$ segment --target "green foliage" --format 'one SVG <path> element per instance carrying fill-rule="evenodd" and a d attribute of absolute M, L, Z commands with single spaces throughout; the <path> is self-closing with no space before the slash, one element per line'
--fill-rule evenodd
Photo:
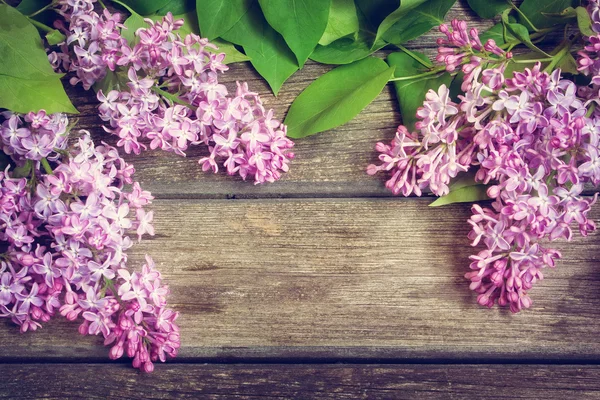
<path fill-rule="evenodd" d="M 55 29 L 52 30 L 45 35 L 47 41 L 49 45 L 53 46 L 63 42 L 66 40 L 66 36 L 64 35 L 59 31 Z"/>
<path fill-rule="evenodd" d="M 292 74 L 298 70 L 298 64 L 295 56 L 278 33 L 266 23 L 258 5 L 254 4 L 251 8 L 222 38 L 232 43 L 242 46 L 250 59 L 252 64 L 261 75 L 266 79 L 274 93 L 277 94 L 282 85 Z"/>
<path fill-rule="evenodd" d="M 276 31 L 282 35 L 286 43 L 296 56 L 299 66 L 302 67 L 318 43 L 324 33 L 328 22 L 328 18 L 331 0 L 259 0 L 259 4 L 266 19 L 270 25 Z"/>
<path fill-rule="evenodd" d="M 364 58 L 387 45 L 386 41 L 380 40 L 373 44 L 374 35 L 368 31 L 361 29 L 358 33 L 356 38 L 344 38 L 337 40 L 326 46 L 322 46 L 318 45 L 310 57 L 313 60 L 325 64 L 348 64 Z"/>
<path fill-rule="evenodd" d="M 393 74 L 394 67 L 388 67 L 386 63 L 378 58 L 370 57 L 348 65 L 341 66 L 323 75 L 306 88 L 296 99 L 291 106 L 285 121 L 288 128 L 288 136 L 294 138 L 300 138 L 331 129 L 344 124 L 352 119 L 377 97 Z"/>
<path fill-rule="evenodd" d="M 436 90 L 444 83 L 448 88 L 453 78 L 446 72 L 441 71 L 437 74 L 429 75 L 407 80 L 395 81 L 394 84 L 401 112 L 403 124 L 410 130 L 414 129 L 414 125 L 417 120 L 416 115 L 416 111 L 422 104 L 425 99 L 425 94 L 431 89 Z M 424 73 L 428 71 L 421 62 L 414 58 L 426 58 L 425 54 L 414 52 L 413 55 L 403 52 L 391 53 L 387 58 L 388 65 L 395 67 L 394 78 L 410 77 Z"/>
<path fill-rule="evenodd" d="M 61 112 L 76 113 L 78 112 L 68 99 L 60 81 L 60 75 L 55 73 L 49 62 L 40 37 L 36 28 L 18 10 L 4 4 L 0 4 L 0 108 L 6 108 L 13 111 L 22 113 L 44 109 L 49 113 Z"/>
<path fill-rule="evenodd" d="M 337 40 L 357 33 L 359 29 L 359 24 L 356 7 L 354 1 L 355 0 L 332 0 L 329 13 L 327 26 L 323 34 L 318 43 L 320 46 L 326 46 Z"/>
<path fill-rule="evenodd" d="M 585 36 L 591 37 L 597 35 L 592 29 L 592 22 L 589 14 L 586 8 L 582 7 L 577 7 L 575 11 L 576 13 L 578 25 L 580 32 Z"/>
<path fill-rule="evenodd" d="M 467 0 L 468 3 L 472 10 L 476 12 L 480 17 L 488 19 L 500 14 L 507 9 L 511 8 L 510 4 L 505 0 Z"/>
<path fill-rule="evenodd" d="M 407 16 L 408 13 L 422 4 L 426 2 L 426 0 L 402 0 L 400 6 L 395 10 L 391 13 L 385 17 L 378 27 L 375 39 L 376 42 L 383 37 L 383 36 L 391 27 L 402 19 Z M 424 16 L 422 14 L 415 12 L 416 17 L 421 18 Z"/>
<path fill-rule="evenodd" d="M 455 190 L 451 189 L 450 193 L 437 199 L 428 206 L 435 207 L 458 203 L 464 203 L 466 202 L 471 203 L 479 201 L 488 200 L 487 191 L 487 186 L 482 184 L 475 184 L 471 186 L 466 186 Z"/>
<path fill-rule="evenodd" d="M 196 6 L 199 25 L 202 36 L 211 40 L 215 38 L 221 37 L 233 27 L 248 11 L 253 4 L 253 0 L 196 0 Z"/>
<path fill-rule="evenodd" d="M 169 0 L 122 0 L 120 1 L 137 13 L 144 16 L 155 14 L 159 9 L 161 9 L 171 2 Z"/>
<path fill-rule="evenodd" d="M 424 3 L 416 7 L 404 15 L 385 32 L 382 37 L 386 42 L 398 45 L 418 37 L 426 33 L 433 28 L 443 23 L 445 16 L 450 9 L 455 4 L 456 0 L 429 0 Z"/>
<path fill-rule="evenodd" d="M 196 4 L 196 0 L 171 0 L 164 6 L 160 9 L 156 11 L 156 15 L 165 15 L 170 12 L 174 15 L 186 14 L 195 10 Z M 193 18 L 195 20 L 197 19 Z"/>
<path fill-rule="evenodd" d="M 557 14 L 572 6 L 573 0 L 524 0 L 520 7 L 520 10 L 537 29 L 546 28 L 563 22 L 564 18 L 550 15 L 553 14 Z M 523 23 L 527 25 L 525 22 L 521 21 Z"/>

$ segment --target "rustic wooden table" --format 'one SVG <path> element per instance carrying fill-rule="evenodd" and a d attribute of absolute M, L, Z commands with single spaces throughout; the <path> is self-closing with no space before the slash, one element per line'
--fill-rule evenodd
<path fill-rule="evenodd" d="M 600 236 L 596 234 L 559 247 L 565 257 L 532 292 L 533 308 L 514 316 L 504 309 L 479 307 L 463 276 L 468 269 L 468 204 L 429 209 L 430 198 L 393 198 L 384 188 L 384 177 L 374 178 L 366 175 L 365 167 L 376 160 L 374 143 L 392 139 L 400 118 L 393 90 L 389 87 L 353 121 L 338 129 L 297 141 L 292 169 L 279 183 L 258 186 L 222 175 L 203 174 L 197 163 L 203 149 L 193 150 L 187 159 L 155 151 L 128 160 L 134 161 L 141 184 L 156 196 L 153 206 L 157 235 L 133 247 L 131 266 L 140 265 L 145 253 L 154 257 L 172 291 L 170 302 L 180 313 L 182 347 L 178 359 L 157 366 L 154 374 L 144 375 L 129 367 L 129 361 L 109 362 L 100 337 L 80 337 L 76 325 L 57 318 L 38 332 L 21 335 L 10 322 L 0 322 L 0 398 L 171 398 L 175 397 L 246 398 L 420 398 L 435 399 L 512 397 L 537 399 L 600 398 Z M 247 80 L 251 88 L 260 92 L 266 104 L 282 118 L 295 97 L 329 67 L 310 63 L 285 84 L 278 99 L 271 95 L 264 81 L 247 64 L 236 64 L 221 78 L 231 87 L 236 80 Z M 76 89 L 70 91 L 81 113 L 78 126 L 93 132 L 97 140 L 115 141 L 102 132 L 93 94 Z M 433 54 L 435 32 L 408 46 Z M 471 16 L 460 2 L 447 18 Z M 600 209 L 597 205 L 591 215 L 598 222 Z"/>

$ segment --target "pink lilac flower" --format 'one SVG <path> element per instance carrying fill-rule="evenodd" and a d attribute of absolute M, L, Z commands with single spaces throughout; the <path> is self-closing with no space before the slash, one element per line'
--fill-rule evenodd
<path fill-rule="evenodd" d="M 558 239 L 572 240 L 574 227 L 584 236 L 597 229 L 587 214 L 597 197 L 582 196 L 584 182 L 598 184 L 600 180 L 598 137 L 600 130 L 600 112 L 595 106 L 598 90 L 579 90 L 573 82 L 562 78 L 560 69 L 550 73 L 542 71 L 540 63 L 506 79 L 502 73 L 512 57 L 498 48 L 492 40 L 482 46 L 476 30 L 469 30 L 463 21 L 452 21 L 452 29 L 444 25 L 440 29 L 447 39 L 440 39 L 437 61 L 445 64 L 448 72 L 461 68 L 465 75 L 462 86 L 463 93 L 456 102 L 449 98 L 447 87 L 443 85 L 436 91 L 430 90 L 417 114 L 416 132 L 410 132 L 405 126 L 400 126 L 391 144 L 377 143 L 381 164 L 368 166 L 368 174 L 389 170 L 391 177 L 385 185 L 395 194 L 420 195 L 427 188 L 439 197 L 448 194 L 451 180 L 466 171 L 475 170 L 475 181 L 490 185 L 486 194 L 494 201 L 489 209 L 474 204 L 470 221 L 472 246 L 485 247 L 471 257 L 470 272 L 466 274 L 480 304 L 491 307 L 496 303 L 517 312 L 532 305 L 528 292 L 537 281 L 543 279 L 542 269 L 554 266 L 562 254 L 545 244 Z M 593 1 L 593 19 L 598 22 L 597 3 Z"/>
<path fill-rule="evenodd" d="M 78 76 L 70 81 L 73 85 L 81 82 L 86 90 L 104 78 L 108 69 L 127 76 L 127 85 L 107 93 L 98 91 L 100 117 L 108 123 L 105 130 L 119 137 L 117 144 L 127 152 L 137 154 L 146 149 L 159 149 L 185 156 L 190 146 L 204 144 L 210 153 L 199 160 L 203 170 L 216 172 L 223 167 L 229 175 L 239 174 L 243 179 L 252 177 L 255 183 L 274 182 L 289 170 L 289 164 L 294 155 L 291 150 L 294 144 L 286 135 L 287 128 L 265 109 L 258 94 L 250 91 L 245 83 L 238 83 L 235 93 L 230 94 L 227 88 L 218 82 L 218 75 L 228 69 L 222 62 L 225 54 L 214 54 L 216 46 L 192 33 L 182 37 L 178 32 L 184 20 L 174 20 L 170 13 L 158 22 L 146 18 L 147 27 L 136 30 L 136 44 L 128 44 L 119 33 L 120 16 L 106 11 L 100 16 L 93 11 L 94 0 L 83 0 L 76 2 L 61 0 L 61 12 L 69 23 L 69 28 L 64 28 L 68 39 L 61 47 L 61 53 L 51 53 L 50 58 L 56 67 L 75 72 Z"/>
<path fill-rule="evenodd" d="M 167 308 L 166 298 L 169 292 L 149 256 L 140 272 L 129 273 L 127 251 L 134 244 L 129 234 L 137 234 L 139 239 L 147 233 L 153 234 L 152 213 L 144 210 L 153 197 L 132 179 L 133 168 L 120 157 L 116 149 L 105 144 L 95 146 L 87 131 L 79 131 L 80 137 L 72 147 L 67 148 L 65 128 L 68 124 L 64 115 L 47 116 L 41 112 L 26 116 L 4 113 L 3 129 L 27 131 L 30 137 L 45 135 L 54 143 L 60 143 L 57 149 L 50 148 L 48 153 L 53 155 L 50 173 L 36 164 L 22 177 L 15 177 L 10 168 L 0 173 L 0 316 L 8 318 L 21 327 L 21 331 L 35 330 L 58 313 L 70 320 L 82 319 L 79 330 L 82 334 L 103 335 L 107 345 L 112 345 L 109 355 L 113 359 L 122 356 L 125 348 L 134 366 L 148 372 L 154 370 L 153 362 L 176 356 L 179 345 L 179 329 L 175 323 L 179 313 Z M 14 163 L 22 163 L 29 156 L 20 154 L 21 140 L 8 141 L 4 146 Z M 37 157 L 27 161 L 40 161 Z M 132 185 L 128 191 L 125 185 Z M 52 133 L 63 135 L 59 138 Z"/>

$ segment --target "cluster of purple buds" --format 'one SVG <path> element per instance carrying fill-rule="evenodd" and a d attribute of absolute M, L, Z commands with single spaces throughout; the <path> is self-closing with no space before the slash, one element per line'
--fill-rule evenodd
<path fill-rule="evenodd" d="M 476 169 L 475 181 L 490 185 L 486 193 L 493 201 L 491 209 L 474 205 L 469 237 L 474 247 L 483 244 L 486 248 L 471 257 L 471 271 L 467 275 L 481 305 L 491 307 L 497 302 L 500 306 L 508 305 L 514 313 L 533 304 L 527 293 L 534 283 L 543 278 L 541 269 L 554 266 L 561 253 L 542 244 L 561 238 L 571 241 L 574 224 L 583 236 L 595 230 L 595 223 L 586 216 L 597 197 L 582 196 L 584 183 L 600 184 L 600 151 L 599 147 L 600 112 L 590 98 L 578 96 L 578 88 L 572 81 L 561 78 L 561 71 L 543 72 L 539 63 L 530 69 L 514 73 L 510 79 L 504 79 L 503 70 L 511 58 L 496 52 L 498 59 L 480 57 L 475 73 L 465 74 L 463 88 L 467 88 L 457 103 L 451 100 L 448 87 L 443 85 L 436 91 L 430 90 L 417 114 L 416 133 L 401 125 L 391 145 L 377 143 L 382 165 L 370 165 L 367 172 L 391 171 L 392 176 L 386 185 L 395 194 L 421 194 L 426 187 L 439 196 L 448 194 L 451 179 L 468 170 Z M 453 33 L 444 26 L 440 29 L 450 37 L 446 43 L 456 46 L 456 54 L 468 53 L 478 41 L 467 37 L 464 23 L 453 21 Z M 464 67 L 472 64 L 472 57 L 461 61 Z M 448 64 L 454 66 L 454 59 Z"/>
<path fill-rule="evenodd" d="M 87 91 L 97 82 L 103 79 L 106 75 L 108 70 L 114 71 L 117 67 L 117 59 L 122 47 L 127 45 L 127 41 L 120 35 L 120 29 L 124 26 L 120 23 L 121 17 L 119 13 L 112 14 L 106 10 L 100 15 L 94 11 L 94 0 L 58 0 L 60 6 L 57 10 L 65 19 L 65 21 L 57 20 L 55 24 L 59 29 L 67 34 L 66 41 L 60 45 L 60 52 L 50 52 L 49 59 L 54 68 L 74 73 L 76 75 L 69 80 L 73 86 L 80 82 Z"/>
<path fill-rule="evenodd" d="M 166 307 L 167 287 L 162 284 L 160 275 L 149 257 L 141 272 L 128 273 L 126 252 L 134 243 L 128 234 L 133 233 L 140 238 L 145 234 L 153 235 L 152 212 L 145 212 L 153 197 L 131 178 L 135 170 L 119 156 L 116 149 L 105 144 L 95 147 L 87 131 L 81 131 L 76 144 L 65 150 L 52 163 L 53 169 L 50 173 L 37 167 L 30 169 L 26 177 L 15 177 L 9 169 L 0 173 L 0 317 L 7 317 L 20 326 L 22 331 L 35 330 L 58 313 L 70 320 L 82 319 L 81 334 L 104 335 L 106 345 L 111 344 L 110 358 L 119 358 L 126 352 L 135 367 L 151 372 L 155 360 L 164 361 L 166 355 L 174 357 L 179 346 L 179 334 L 175 320 L 178 314 Z M 25 122 L 21 129 L 34 130 L 33 122 Z M 8 124 L 21 116 L 5 114 Z M 51 118 L 62 121 L 66 117 L 59 115 Z M 132 185 L 127 191 L 125 185 Z"/>
<path fill-rule="evenodd" d="M 0 113 L 4 120 L 0 128 L 0 135 L 2 142 L 1 150 L 6 154 L 11 156 L 17 162 L 21 162 L 26 159 L 28 160 L 39 161 L 45 158 L 54 159 L 57 155 L 56 150 L 64 150 L 67 144 L 68 124 L 68 118 L 63 114 L 59 114 L 47 115 L 44 110 L 37 113 L 31 112 L 23 116 L 16 115 L 9 112 Z"/>
<path fill-rule="evenodd" d="M 87 3 L 87 6 L 74 7 L 71 0 L 63 0 L 68 4 L 63 11 L 70 23 L 67 42 L 75 42 L 81 38 L 83 46 L 76 44 L 73 50 L 77 61 L 71 61 L 68 47 L 63 49 L 62 56 L 54 55 L 50 57 L 63 59 L 63 66 L 77 73 L 77 78 L 72 83 L 83 82 L 86 89 L 105 75 L 100 70 L 120 68 L 127 72 L 127 86 L 107 93 L 98 92 L 100 117 L 109 124 L 105 129 L 119 137 L 118 146 L 123 147 L 127 153 L 139 154 L 142 150 L 158 148 L 184 156 L 191 145 L 205 144 L 211 154 L 199 160 L 203 170 L 217 172 L 221 164 L 229 175 L 239 174 L 244 180 L 250 175 L 256 183 L 275 182 L 289 169 L 289 162 L 295 156 L 290 150 L 294 144 L 286 135 L 286 126 L 274 118 L 271 110 L 265 110 L 258 94 L 249 91 L 246 83 L 238 84 L 235 95 L 231 95 L 225 86 L 218 83 L 218 74 L 227 70 L 227 66 L 223 64 L 224 54 L 214 54 L 216 46 L 194 34 L 181 37 L 178 32 L 184 20 L 174 20 L 170 13 L 159 21 L 145 20 L 149 27 L 137 29 L 135 44 L 129 45 L 119 34 L 119 16 L 106 12 L 100 17 L 93 11 L 92 0 L 79 0 L 74 3 Z M 87 21 L 95 21 L 93 27 Z"/>

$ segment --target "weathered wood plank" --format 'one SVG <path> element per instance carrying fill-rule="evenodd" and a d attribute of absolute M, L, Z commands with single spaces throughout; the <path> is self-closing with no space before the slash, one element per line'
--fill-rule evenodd
<path fill-rule="evenodd" d="M 428 209 L 428 200 L 372 199 L 279 200 L 161 200 L 154 203 L 157 237 L 133 247 L 133 265 L 147 253 L 155 258 L 172 289 L 171 303 L 181 312 L 182 341 L 181 360 L 214 360 L 247 358 L 277 360 L 319 359 L 349 360 L 373 358 L 439 360 L 443 359 L 600 360 L 600 279 L 598 234 L 559 246 L 565 256 L 556 269 L 545 271 L 546 279 L 533 288 L 534 309 L 515 315 L 500 309 L 489 310 L 479 307 L 463 276 L 468 270 L 468 255 L 473 252 L 467 240 L 469 210 L 466 205 Z M 105 359 L 108 350 L 100 346 L 100 338 L 79 338 L 74 325 L 56 321 L 35 333 L 21 335 L 7 322 L 0 323 L 0 360 L 37 359 Z M 594 207 L 592 218 L 600 219 L 600 208 Z"/>
<path fill-rule="evenodd" d="M 153 375 L 143 375 L 123 365 L 63 364 L 0 365 L 0 399 L 25 398 L 48 399 L 78 398 L 95 399 L 170 399 L 174 398 L 233 399 L 358 399 L 508 399 L 597 399 L 600 395 L 600 366 L 496 365 L 257 365 L 159 365 Z"/>
<path fill-rule="evenodd" d="M 159 151 L 150 152 L 127 158 L 135 163 L 138 178 L 146 189 L 161 197 L 176 198 L 183 196 L 203 198 L 248 197 L 303 197 L 390 196 L 384 186 L 385 176 L 371 177 L 365 173 L 367 165 L 378 160 L 374 147 L 377 142 L 391 140 L 400 121 L 399 109 L 391 85 L 387 86 L 379 97 L 351 122 L 339 128 L 297 141 L 294 150 L 296 154 L 291 170 L 279 183 L 255 186 L 250 182 L 242 183 L 240 178 L 228 176 L 221 172 L 217 175 L 202 172 L 197 163 L 198 159 L 207 154 L 204 146 L 195 146 L 185 158 Z M 231 69 L 220 78 L 232 90 L 236 81 L 248 81 L 250 88 L 260 93 L 267 107 L 274 109 L 278 118 L 283 119 L 290 105 L 300 92 L 321 75 L 333 67 L 310 62 L 285 83 L 278 97 L 274 97 L 265 81 L 255 72 L 249 63 L 231 65 Z M 69 89 L 69 94 L 81 112 L 78 127 L 93 132 L 96 138 L 115 143 L 102 129 L 102 121 L 98 118 L 93 94 L 78 87 Z M 419 39 L 408 43 L 407 47 L 433 55 L 439 33 L 435 29 Z M 447 17 L 448 21 L 454 18 L 475 18 L 465 2 L 458 1 Z M 472 21 L 473 25 L 483 30 L 492 25 L 492 21 Z M 393 50 L 379 51 L 376 56 L 383 57 Z"/>

